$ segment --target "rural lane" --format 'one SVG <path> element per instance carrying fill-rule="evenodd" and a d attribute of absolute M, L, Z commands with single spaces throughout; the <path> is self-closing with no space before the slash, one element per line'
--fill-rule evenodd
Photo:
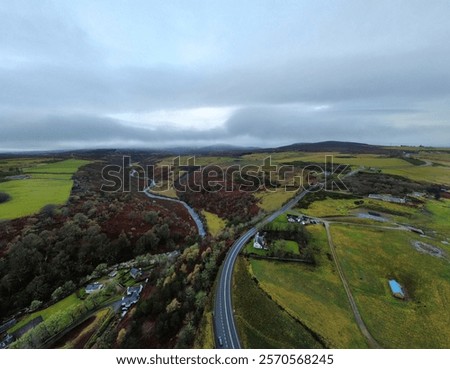
<path fill-rule="evenodd" d="M 151 192 L 152 186 L 148 186 L 150 187 L 145 188 L 143 192 L 147 197 L 155 199 L 168 201 L 178 203 L 184 206 L 195 223 L 198 230 L 198 234 L 203 238 L 207 235 L 206 234 L 202 220 L 192 207 L 189 206 L 186 202 L 166 196 L 161 195 L 157 195 Z M 139 178 L 138 172 L 134 170 L 130 172 L 130 176 L 135 178 Z M 149 177 L 144 177 L 144 180 L 149 180 Z"/>
<path fill-rule="evenodd" d="M 150 198 L 179 203 L 185 207 L 196 225 L 198 230 L 198 233 L 202 238 L 206 236 L 206 232 L 203 225 L 202 221 L 199 216 L 192 207 L 189 206 L 186 202 L 176 199 L 165 196 L 157 195 L 151 192 L 149 188 L 146 188 L 144 191 L 145 195 Z"/>

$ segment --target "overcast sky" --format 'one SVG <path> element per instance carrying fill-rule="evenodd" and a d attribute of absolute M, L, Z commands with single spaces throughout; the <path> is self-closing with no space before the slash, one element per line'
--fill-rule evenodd
<path fill-rule="evenodd" d="M 380 144 L 401 144 L 450 146 L 450 1 L 381 0 L 371 1 L 334 0 L 254 1 L 186 1 L 163 0 L 103 1 L 81 0 L 73 1 L 0 1 L 0 151 L 42 149 L 68 149 L 98 147 L 158 147 L 183 145 L 198 146 L 220 143 L 268 147 L 300 142 L 343 140 Z"/>

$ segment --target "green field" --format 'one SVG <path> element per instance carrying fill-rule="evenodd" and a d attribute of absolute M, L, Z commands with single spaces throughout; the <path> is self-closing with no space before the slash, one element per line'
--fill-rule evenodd
<path fill-rule="evenodd" d="M 279 247 L 283 249 L 285 251 L 295 254 L 299 255 L 299 246 L 297 242 L 292 240 L 283 240 L 279 239 L 281 240 L 276 240 L 274 241 L 275 247 Z M 244 252 L 249 254 L 252 253 L 258 255 L 264 256 L 267 255 L 268 251 L 271 249 L 271 245 L 268 246 L 269 250 L 257 249 L 253 247 L 253 239 L 252 241 L 248 243 L 244 249 Z"/>
<path fill-rule="evenodd" d="M 436 231 L 440 236 L 450 238 L 450 229 L 449 225 L 450 213 L 450 199 L 442 199 L 438 201 L 434 200 L 428 200 L 425 207 L 426 211 L 420 217 L 416 217 L 414 221 L 419 226 Z"/>
<path fill-rule="evenodd" d="M 379 200 L 365 198 L 360 206 L 354 203 L 361 199 L 335 199 L 327 198 L 326 200 L 316 201 L 311 204 L 306 208 L 299 208 L 299 211 L 311 216 L 320 217 L 326 217 L 347 216 L 352 215 L 354 211 L 360 208 L 365 211 L 370 210 L 383 213 L 403 216 L 409 218 L 418 213 L 419 210 L 411 206 L 387 202 Z"/>
<path fill-rule="evenodd" d="M 76 296 L 75 292 L 67 297 L 61 300 L 45 309 L 34 312 L 28 315 L 17 323 L 17 324 L 13 327 L 8 331 L 11 333 L 19 329 L 24 326 L 29 322 L 34 319 L 40 316 L 42 317 L 44 321 L 58 312 L 66 310 L 80 303 L 82 301 Z"/>
<path fill-rule="evenodd" d="M 311 236 L 311 240 L 321 252 L 317 255 L 318 266 L 314 267 L 302 264 L 297 264 L 251 259 L 251 272 L 258 280 L 262 289 L 266 291 L 277 304 L 281 306 L 293 316 L 301 321 L 312 330 L 322 337 L 328 347 L 337 348 L 367 348 L 365 341 L 353 319 L 353 315 L 350 309 L 346 295 L 332 262 L 327 255 L 328 251 L 328 245 L 325 231 L 321 225 L 314 225 L 307 228 Z"/>
<path fill-rule="evenodd" d="M 65 203 L 69 196 L 73 184 L 72 175 L 82 166 L 89 163 L 88 161 L 71 159 L 55 163 L 47 164 L 40 164 L 34 167 L 24 169 L 24 172 L 31 175 L 31 179 L 15 180 L 0 183 L 0 191 L 8 193 L 11 197 L 11 200 L 0 205 L 0 219 L 12 219 L 36 213 L 40 211 L 45 205 L 50 204 L 60 205 Z M 25 162 L 24 165 L 30 164 Z"/>
<path fill-rule="evenodd" d="M 47 158 L 16 158 L 12 159 L 2 159 L 0 162 L 0 171 L 8 172 L 7 171 L 11 168 L 13 169 L 17 168 L 21 169 L 35 166 L 39 164 L 43 164 L 49 161 L 49 159 Z"/>
<path fill-rule="evenodd" d="M 59 161 L 54 163 L 46 164 L 38 164 L 32 167 L 28 167 L 23 169 L 24 173 L 31 174 L 34 179 L 35 176 L 42 174 L 51 175 L 55 174 L 59 176 L 52 178 L 67 179 L 71 179 L 72 175 L 82 166 L 90 162 L 85 160 L 71 159 L 67 159 L 69 160 Z"/>
<path fill-rule="evenodd" d="M 388 168 L 382 172 L 390 174 L 398 175 L 417 181 L 438 183 L 450 185 L 450 167 L 442 166 L 414 166 L 412 165 L 399 168 Z"/>
<path fill-rule="evenodd" d="M 240 257 L 236 263 L 233 279 L 233 301 L 237 326 L 243 348 L 322 348 L 321 344 L 311 335 L 311 333 L 279 307 L 276 303 L 269 299 L 265 294 L 255 283 L 249 274 L 246 260 Z"/>
<path fill-rule="evenodd" d="M 448 260 L 435 257 L 417 252 L 410 243 L 415 240 L 425 241 L 424 239 L 410 232 L 362 228 L 357 226 L 332 225 L 331 230 L 339 259 L 363 318 L 370 332 L 383 347 L 390 348 L 450 348 L 450 315 L 448 311 L 450 300 L 450 264 Z M 391 295 L 388 285 L 388 278 L 395 278 L 406 290 L 408 297 L 406 301 L 398 300 Z M 450 247 L 442 245 L 439 246 L 449 254 Z"/>
<path fill-rule="evenodd" d="M 276 231 L 277 230 L 282 231 L 287 229 L 289 227 L 289 223 L 287 221 L 287 217 L 285 213 L 283 213 L 276 218 L 270 223 Z M 289 214 L 293 214 L 298 215 L 299 213 L 295 211 L 291 210 L 290 212 L 289 210 Z"/>
<path fill-rule="evenodd" d="M 260 200 L 259 204 L 258 204 L 260 208 L 267 212 L 272 212 L 278 209 L 290 199 L 295 196 L 296 192 L 288 192 L 283 188 L 279 188 L 275 191 L 271 191 L 259 192 L 254 194 L 256 198 Z"/>
<path fill-rule="evenodd" d="M 226 222 L 221 218 L 215 214 L 202 210 L 202 213 L 205 218 L 207 223 L 208 229 L 212 236 L 216 237 L 226 226 Z"/>

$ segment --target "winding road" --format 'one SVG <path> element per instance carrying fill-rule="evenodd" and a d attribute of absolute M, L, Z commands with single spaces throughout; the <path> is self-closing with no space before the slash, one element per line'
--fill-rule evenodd
<path fill-rule="evenodd" d="M 182 205 L 186 208 L 197 227 L 199 236 L 203 238 L 207 235 L 206 234 L 202 220 L 192 207 L 191 207 L 185 202 L 178 199 L 173 198 L 166 196 L 156 194 L 150 191 L 154 183 L 152 180 L 153 184 L 146 188 L 144 190 L 145 195 L 150 198 L 168 201 L 174 202 L 178 203 Z M 139 178 L 139 175 L 137 171 L 133 169 L 130 173 L 130 177 Z M 150 178 L 144 176 L 144 180 L 148 181 Z"/>
<path fill-rule="evenodd" d="M 145 195 L 150 198 L 157 199 L 174 202 L 178 203 L 182 205 L 186 208 L 197 227 L 198 231 L 198 233 L 202 238 L 206 236 L 206 232 L 204 228 L 204 226 L 200 218 L 193 208 L 183 201 L 165 196 L 157 195 L 151 192 L 150 191 L 147 187 L 144 191 Z"/>
<path fill-rule="evenodd" d="M 214 311 L 214 323 L 216 346 L 217 348 L 232 349 L 237 349 L 241 348 L 239 337 L 237 332 L 232 304 L 232 278 L 233 268 L 240 251 L 252 236 L 257 232 L 257 228 L 276 219 L 280 215 L 291 208 L 309 192 L 316 187 L 313 187 L 309 190 L 305 190 L 296 196 L 278 210 L 247 231 L 233 244 L 228 253 L 222 266 L 216 291 Z"/>

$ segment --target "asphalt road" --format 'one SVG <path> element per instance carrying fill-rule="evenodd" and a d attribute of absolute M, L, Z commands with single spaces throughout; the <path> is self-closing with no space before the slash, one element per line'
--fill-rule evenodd
<path fill-rule="evenodd" d="M 311 190 L 305 190 L 292 199 L 281 208 L 247 231 L 232 245 L 225 259 L 220 272 L 219 280 L 216 291 L 214 311 L 214 319 L 215 341 L 217 348 L 232 349 L 237 349 L 241 348 L 240 342 L 234 318 L 232 302 L 232 275 L 235 262 L 240 251 L 248 241 L 257 231 L 257 227 L 272 221 L 280 215 L 291 208 Z"/>

